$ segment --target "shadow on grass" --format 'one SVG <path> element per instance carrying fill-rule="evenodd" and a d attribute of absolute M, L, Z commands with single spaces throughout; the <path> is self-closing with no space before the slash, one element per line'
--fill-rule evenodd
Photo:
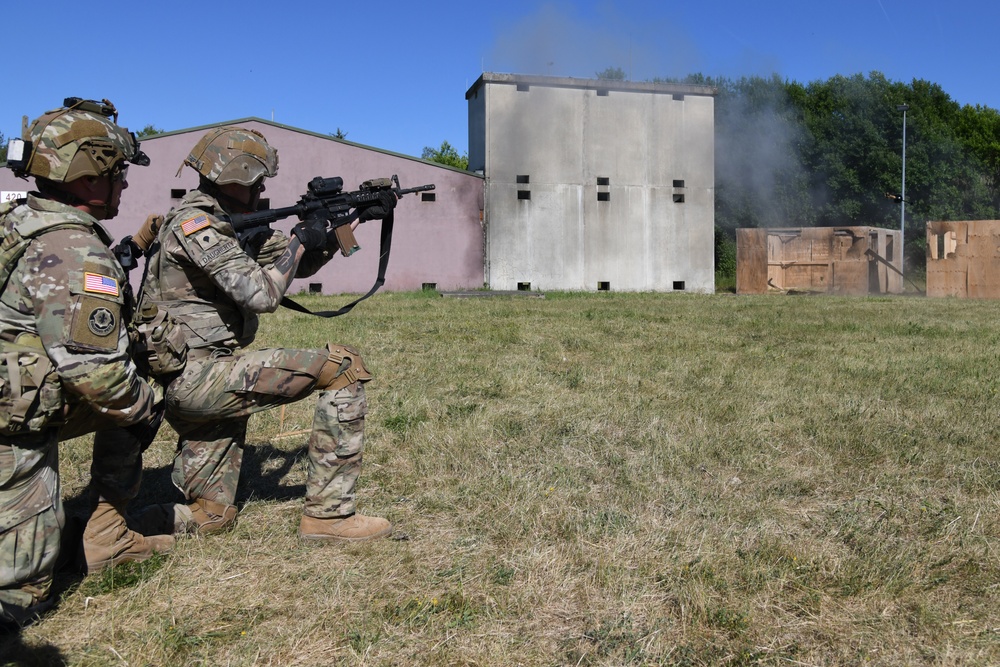
<path fill-rule="evenodd" d="M 43 667 L 62 666 L 68 664 L 66 659 L 58 648 L 48 643 L 26 643 L 19 631 L 7 631 L 0 628 L 0 667 Z"/>
<path fill-rule="evenodd" d="M 238 506 L 251 499 L 268 501 L 301 498 L 305 493 L 305 484 L 286 485 L 282 483 L 299 459 L 306 455 L 307 448 L 303 445 L 291 451 L 278 448 L 269 443 L 244 445 L 243 461 L 236 500 Z M 141 488 L 131 507 L 136 508 L 157 503 L 184 502 L 183 494 L 174 486 L 171 478 L 172 466 L 165 465 L 160 467 L 144 469 Z"/>

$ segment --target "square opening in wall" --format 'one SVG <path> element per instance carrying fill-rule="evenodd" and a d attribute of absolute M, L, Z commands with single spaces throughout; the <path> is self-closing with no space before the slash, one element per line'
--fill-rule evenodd
<path fill-rule="evenodd" d="M 600 201 L 610 201 L 610 192 L 597 192 L 597 200 Z"/>
<path fill-rule="evenodd" d="M 685 187 L 685 181 L 681 179 L 674 179 L 673 182 L 673 187 L 677 188 L 681 188 Z"/>
<path fill-rule="evenodd" d="M 684 95 L 682 94 L 673 94 L 671 98 L 675 101 L 683 101 L 684 99 Z"/>
<path fill-rule="evenodd" d="M 422 283 L 422 290 L 425 291 L 436 291 L 437 287 L 436 288 L 436 283 Z"/>
<path fill-rule="evenodd" d="M 527 184 L 531 181 L 529 175 L 516 175 L 516 184 Z"/>
<path fill-rule="evenodd" d="M 597 286 L 598 291 L 610 291 L 610 281 L 599 281 Z"/>
<path fill-rule="evenodd" d="M 597 176 L 596 181 L 598 186 L 610 186 L 610 177 L 603 177 Z"/>
<path fill-rule="evenodd" d="M 518 92 L 527 92 L 530 90 L 530 86 L 527 84 L 517 84 L 516 88 Z"/>
<path fill-rule="evenodd" d="M 608 96 L 610 92 L 606 89 L 599 89 L 595 92 L 597 96 Z"/>
<path fill-rule="evenodd" d="M 322 294 L 322 283 L 309 283 L 308 288 L 308 292 L 311 294 Z"/>
<path fill-rule="evenodd" d="M 517 282 L 517 291 L 531 291 L 531 282 Z"/>
<path fill-rule="evenodd" d="M 432 202 L 436 201 L 436 193 L 429 192 L 421 193 L 421 201 L 426 202 Z"/>
<path fill-rule="evenodd" d="M 517 190 L 517 196 L 518 200 L 531 200 L 531 192 L 528 190 Z"/>
<path fill-rule="evenodd" d="M 673 281 L 673 290 L 678 291 L 684 291 L 685 289 L 685 281 Z"/>
<path fill-rule="evenodd" d="M 673 202 L 676 203 L 684 203 L 685 201 L 685 195 L 683 194 L 674 194 L 673 197 Z"/>
<path fill-rule="evenodd" d="M 179 199 L 185 196 L 188 190 L 182 189 L 171 189 L 170 194 L 171 198 L 175 199 Z"/>

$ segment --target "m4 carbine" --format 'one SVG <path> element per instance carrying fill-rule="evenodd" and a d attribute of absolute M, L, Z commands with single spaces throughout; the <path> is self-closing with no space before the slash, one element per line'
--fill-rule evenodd
<path fill-rule="evenodd" d="M 245 246 L 248 241 L 269 228 L 272 223 L 294 215 L 304 222 L 320 220 L 326 223 L 328 235 L 332 233 L 342 254 L 347 257 L 359 248 L 350 225 L 366 209 L 380 204 L 382 192 L 391 191 L 398 198 L 406 194 L 434 190 L 436 185 L 430 184 L 404 189 L 400 187 L 397 175 L 387 178 L 372 179 L 362 183 L 357 191 L 343 192 L 343 179 L 339 177 L 324 178 L 315 176 L 307 185 L 307 191 L 295 205 L 243 214 L 232 214 L 227 216 L 241 244 Z"/>

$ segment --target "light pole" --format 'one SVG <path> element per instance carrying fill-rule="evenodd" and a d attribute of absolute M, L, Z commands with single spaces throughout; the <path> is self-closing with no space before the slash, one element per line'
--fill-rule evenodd
<path fill-rule="evenodd" d="M 904 269 L 905 255 L 904 257 L 905 237 L 905 177 L 906 155 L 906 112 L 910 106 L 906 104 L 897 105 L 897 110 L 903 112 L 902 149 L 902 177 L 900 207 L 901 207 L 900 232 L 900 246 L 899 250 L 900 258 L 900 268 L 901 278 Z"/>

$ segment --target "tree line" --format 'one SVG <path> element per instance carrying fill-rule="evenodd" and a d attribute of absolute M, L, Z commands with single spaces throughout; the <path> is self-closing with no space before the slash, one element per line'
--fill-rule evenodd
<path fill-rule="evenodd" d="M 899 229 L 901 220 L 903 121 L 902 105 L 906 105 L 905 245 L 908 259 L 923 264 L 926 221 L 937 220 L 1000 219 L 1000 112 L 987 106 L 958 105 L 939 85 L 919 79 L 908 83 L 890 81 L 879 72 L 837 77 L 805 84 L 783 80 L 776 76 L 733 79 L 688 76 L 682 82 L 716 87 L 716 209 L 717 243 L 730 244 L 737 228 L 864 225 Z"/>

